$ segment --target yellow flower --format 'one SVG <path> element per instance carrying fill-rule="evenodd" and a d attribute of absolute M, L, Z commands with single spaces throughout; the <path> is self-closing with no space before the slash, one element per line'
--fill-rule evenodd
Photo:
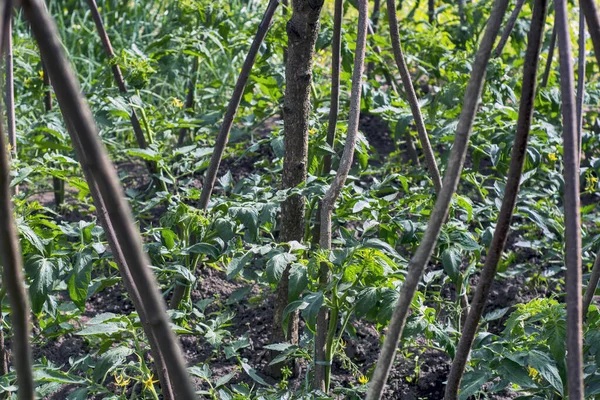
<path fill-rule="evenodd" d="M 128 376 L 127 378 L 122 375 L 113 374 L 113 375 L 115 379 L 115 384 L 120 387 L 124 387 L 128 386 L 131 380 Z"/>
<path fill-rule="evenodd" d="M 358 378 L 358 382 L 362 385 L 363 385 L 367 384 L 369 380 L 368 377 L 365 376 L 361 374 Z"/>
<path fill-rule="evenodd" d="M 549 153 L 548 155 L 548 159 L 553 162 L 557 161 L 558 158 L 557 157 L 555 153 Z"/>
<path fill-rule="evenodd" d="M 598 178 L 590 174 L 591 175 L 587 175 L 586 180 L 587 178 L 586 191 L 594 191 L 598 182 Z"/>
<path fill-rule="evenodd" d="M 536 369 L 530 366 L 528 366 L 528 372 L 530 377 L 534 379 L 536 379 L 538 377 L 539 373 Z"/>
<path fill-rule="evenodd" d="M 153 389 L 153 385 L 159 381 L 157 380 L 152 379 L 154 378 L 152 374 L 150 375 L 149 375 L 147 379 L 142 381 L 144 386 L 144 390 L 149 389 Z"/>
<path fill-rule="evenodd" d="M 44 72 L 45 71 L 41 70 L 39 71 L 38 72 L 38 73 L 41 79 L 42 78 L 43 80 L 44 76 Z"/>
<path fill-rule="evenodd" d="M 309 134 L 311 134 L 312 135 L 317 133 L 318 131 L 317 129 L 313 127 L 314 128 L 310 128 L 309 130 Z"/>
<path fill-rule="evenodd" d="M 178 108 L 182 108 L 184 104 L 182 101 L 176 98 L 173 98 L 172 101 L 173 106 L 177 107 Z"/>

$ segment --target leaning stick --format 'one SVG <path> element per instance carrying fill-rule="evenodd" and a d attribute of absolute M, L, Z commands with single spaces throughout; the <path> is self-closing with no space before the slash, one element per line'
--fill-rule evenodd
<path fill-rule="evenodd" d="M 582 302 L 581 289 L 582 285 L 581 258 L 581 228 L 579 198 L 579 173 L 576 111 L 574 93 L 573 65 L 567 5 L 565 0 L 555 0 L 555 8 L 559 53 L 560 83 L 562 102 L 564 167 L 564 178 L 565 182 L 564 197 L 565 233 L 566 294 L 567 324 L 567 381 L 569 399 L 584 399 L 583 380 L 582 339 Z"/>
<path fill-rule="evenodd" d="M 14 355 L 13 359 L 16 369 L 18 389 L 18 399 L 23 400 L 33 400 L 35 396 L 35 385 L 32 372 L 32 355 L 30 343 L 30 310 L 24 282 L 23 264 L 12 206 L 10 184 L 11 180 L 8 156 L 6 149 L 6 141 L 3 130 L 2 114 L 0 111 L 0 261 L 3 266 L 4 282 L 8 294 L 11 307 L 12 329 L 13 333 L 12 348 Z M 12 13 L 12 1 L 7 1 L 0 4 L 0 33 L 7 34 L 4 25 L 10 20 Z M 0 46 L 4 47 L 6 38 L 1 38 Z"/>
<path fill-rule="evenodd" d="M 201 192 L 199 209 L 206 210 L 216 181 L 218 171 L 234 120 L 245 88 L 259 49 L 265 38 L 273 19 L 274 14 L 279 2 L 278 0 L 270 0 L 267 9 L 259 26 L 255 37 L 251 45 L 237 80 L 234 91 L 227 108 L 216 142 Z"/>
<path fill-rule="evenodd" d="M 545 23 L 548 0 L 536 0 L 534 6 L 525 58 L 517 128 L 511 155 L 510 166 L 500 212 L 497 221 L 495 232 L 481 272 L 480 279 L 471 302 L 471 307 L 464 326 L 448 378 L 445 393 L 445 400 L 453 400 L 457 398 L 460 385 L 471 348 L 478 329 L 480 320 L 483 313 L 502 253 L 505 247 L 510 225 L 517 199 L 524 164 L 527 152 L 527 144 L 533 115 L 535 95 L 536 77 Z"/>
<path fill-rule="evenodd" d="M 388 17 L 391 39 L 395 60 L 400 73 L 402 82 L 417 130 L 419 139 L 423 150 L 429 172 L 431 176 L 436 193 L 439 194 L 442 188 L 442 181 L 433 150 L 430 143 L 418 101 L 412 82 L 410 74 L 403 54 L 399 35 L 398 22 L 395 10 L 396 10 L 395 0 L 387 0 Z"/>
<path fill-rule="evenodd" d="M 494 52 L 496 57 L 500 56 L 513 30 L 525 0 L 517 0 L 515 7 L 512 12 L 501 36 L 501 38 Z"/>
<path fill-rule="evenodd" d="M 443 183 L 442 189 L 437 198 L 430 220 L 419 247 L 409 264 L 409 270 L 398 299 L 367 395 L 367 400 L 375 400 L 381 398 L 406 320 L 408 312 L 418 284 L 435 246 L 443 224 L 446 219 L 452 199 L 458 185 L 477 108 L 484 84 L 487 64 L 507 6 L 508 0 L 495 0 L 489 20 L 472 68 L 472 73 L 465 93 L 463 108 L 460 116 L 454 141 Z"/>
<path fill-rule="evenodd" d="M 142 249 L 139 233 L 136 229 L 131 214 L 124 199 L 124 195 L 113 166 L 101 143 L 90 111 L 81 94 L 77 79 L 66 57 L 55 25 L 45 8 L 41 0 L 24 0 L 22 6 L 25 18 L 29 21 L 35 38 L 38 43 L 50 77 L 70 134 L 73 141 L 79 141 L 75 148 L 83 169 L 88 171 L 103 197 L 94 199 L 97 203 L 103 200 L 110 220 L 133 280 L 137 283 L 137 287 L 145 308 L 148 320 L 143 326 L 149 338 L 153 334 L 159 345 L 177 398 L 187 400 L 196 397 L 188 375 L 182 353 L 175 336 L 170 328 L 165 305 L 152 272 L 148 267 L 149 262 Z"/>

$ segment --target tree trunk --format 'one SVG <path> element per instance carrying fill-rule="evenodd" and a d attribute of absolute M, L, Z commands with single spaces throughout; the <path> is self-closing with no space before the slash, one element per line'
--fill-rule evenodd
<path fill-rule="evenodd" d="M 510 166 L 500 212 L 491 245 L 485 259 L 485 263 L 481 273 L 479 282 L 475 291 L 451 368 L 445 392 L 445 400 L 453 400 L 457 399 L 460 384 L 469 355 L 499 262 L 506 243 L 511 221 L 516 203 L 524 164 L 527 152 L 527 145 L 534 108 L 536 77 L 542 40 L 546 18 L 548 0 L 535 0 L 529 35 L 527 51 L 525 57 L 520 106 L 515 138 L 510 160 Z"/>
<path fill-rule="evenodd" d="M 284 189 L 293 188 L 304 182 L 307 175 L 308 136 L 308 126 L 311 106 L 310 93 L 312 78 L 312 64 L 315 46 L 320 26 L 319 18 L 324 0 L 292 0 L 292 15 L 287 24 L 288 44 L 286 67 L 286 85 L 284 101 L 284 159 L 282 185 Z M 304 220 L 305 202 L 302 196 L 294 195 L 287 198 L 281 205 L 280 241 L 285 242 L 294 240 L 302 242 L 304 234 Z M 285 340 L 283 325 L 283 312 L 288 303 L 289 268 L 285 268 L 276 291 L 273 326 L 271 341 L 277 343 Z M 291 343 L 298 343 L 298 316 L 295 312 L 291 317 L 287 340 Z M 272 366 L 271 375 L 277 376 L 280 366 Z"/>
<path fill-rule="evenodd" d="M 458 123 L 454 142 L 448 162 L 442 189 L 438 196 L 427 227 L 419 247 L 409 263 L 408 272 L 400 293 L 369 388 L 367 395 L 367 400 L 373 400 L 380 399 L 383 393 L 384 386 L 390 371 L 415 291 L 436 244 L 443 224 L 446 219 L 451 202 L 459 181 L 478 104 L 482 93 L 487 65 L 491 55 L 492 49 L 506 10 L 508 0 L 495 0 L 487 26 L 473 64 L 471 76 L 465 92 L 463 107 Z"/>
<path fill-rule="evenodd" d="M 579 174 L 576 110 L 574 95 L 574 86 L 573 65 L 567 5 L 565 0 L 555 0 L 555 14 L 559 52 L 561 97 L 562 101 L 564 168 L 565 187 L 564 192 L 565 235 L 566 288 L 567 327 L 567 383 L 569 399 L 584 399 L 583 380 L 582 339 L 582 306 L 581 237 Z"/>

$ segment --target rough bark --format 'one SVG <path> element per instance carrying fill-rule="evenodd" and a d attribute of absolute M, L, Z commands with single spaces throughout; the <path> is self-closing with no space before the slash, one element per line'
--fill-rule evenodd
<path fill-rule="evenodd" d="M 501 38 L 494 52 L 495 57 L 500 57 L 505 46 L 514 28 L 516 22 L 524 4 L 525 0 L 517 0 L 515 7 L 512 12 L 502 33 Z"/>
<path fill-rule="evenodd" d="M 104 50 L 106 56 L 109 61 L 113 60 L 116 57 L 100 14 L 95 0 L 87 0 L 88 5 Z M 130 119 L 136 140 L 139 147 L 143 149 L 147 148 L 147 142 L 136 112 L 133 108 L 131 108 L 130 115 Z M 121 94 L 127 94 L 128 92 L 126 84 L 119 66 L 117 63 L 113 63 L 111 67 L 114 79 Z M 156 174 L 158 170 L 156 163 L 148 160 L 146 163 L 148 171 L 152 174 Z"/>
<path fill-rule="evenodd" d="M 130 211 L 127 206 L 114 167 L 101 143 L 90 111 L 82 96 L 76 77 L 66 57 L 55 25 L 45 8 L 41 0 L 22 0 L 22 9 L 25 17 L 29 22 L 46 64 L 49 77 L 54 84 L 54 90 L 73 142 L 79 144 L 74 146 L 82 167 L 92 177 L 92 183 L 97 185 L 101 198 L 93 198 L 97 204 L 103 201 L 111 224 L 132 278 L 137 284 L 139 296 L 142 300 L 148 321 L 143 326 L 149 339 L 152 334 L 160 347 L 177 399 L 192 399 L 196 397 L 188 375 L 182 353 L 175 336 L 170 328 L 165 305 L 152 272 L 148 267 L 149 262 L 142 250 L 140 235 L 136 229 Z"/>
<path fill-rule="evenodd" d="M 333 149 L 335 141 L 336 126 L 338 121 L 339 105 L 340 79 L 341 51 L 341 29 L 343 13 L 343 0 L 335 0 L 334 7 L 334 21 L 332 45 L 331 74 L 331 85 L 330 108 L 328 123 L 327 142 Z M 332 156 L 328 154 L 324 156 L 323 165 L 323 174 L 328 175 L 331 169 L 332 161 Z M 376 5 L 380 2 L 376 0 Z"/>
<path fill-rule="evenodd" d="M 486 68 L 490 58 L 493 46 L 505 13 L 508 0 L 495 0 L 487 25 L 473 64 L 471 76 L 465 92 L 462 111 L 459 120 L 455 137 L 443 183 L 443 187 L 438 196 L 427 227 L 421 242 L 415 254 L 409 263 L 408 272 L 401 290 L 373 376 L 367 395 L 367 400 L 380 399 L 392 364 L 406 320 L 412 299 L 423 272 L 431 256 L 443 224 L 446 219 L 451 201 L 456 190 L 466 155 L 467 147 L 479 101 L 482 92 L 485 79 Z"/>
<path fill-rule="evenodd" d="M 552 69 L 552 63 L 555 50 L 557 33 L 556 28 L 556 24 L 554 24 L 550 40 L 547 59 L 544 73 L 540 87 L 546 87 L 549 79 L 550 73 Z"/>
<path fill-rule="evenodd" d="M 194 56 L 193 62 L 190 74 L 190 79 L 188 85 L 186 99 L 184 106 L 186 113 L 193 111 L 195 95 L 195 91 L 197 78 L 197 74 L 199 66 L 199 56 Z M 188 127 L 184 127 L 180 129 L 177 145 L 179 147 L 183 146 L 188 132 Z"/>
<path fill-rule="evenodd" d="M 536 0 L 534 6 L 528 39 L 528 45 L 525 57 L 521 96 L 516 134 L 510 160 L 510 165 L 501 207 L 494 234 L 471 304 L 451 368 L 448 378 L 445 393 L 445 400 L 453 400 L 457 399 L 461 381 L 471 348 L 480 322 L 502 253 L 505 247 L 511 221 L 516 203 L 524 164 L 527 152 L 527 144 L 533 115 L 536 85 L 536 77 L 546 17 L 547 6 L 548 0 Z"/>
<path fill-rule="evenodd" d="M 582 300 L 581 291 L 582 287 L 581 256 L 582 252 L 581 243 L 581 228 L 579 198 L 579 189 L 577 127 L 574 92 L 573 62 L 572 57 L 567 5 L 565 0 L 555 0 L 555 15 L 559 52 L 560 82 L 562 105 L 563 131 L 564 171 L 565 188 L 564 193 L 565 237 L 566 290 L 567 326 L 567 382 L 569 399 L 584 399 L 583 380 L 582 337 Z"/>
<path fill-rule="evenodd" d="M 583 11 L 590 35 L 592 40 L 594 52 L 599 66 L 600 64 L 600 17 L 598 13 L 598 9 L 596 3 L 592 0 L 580 0 L 580 6 Z"/>
<path fill-rule="evenodd" d="M 35 396 L 35 384 L 33 379 L 32 360 L 32 353 L 30 343 L 30 312 L 23 271 L 23 261 L 19 246 L 19 241 L 12 208 L 10 184 L 11 180 L 9 158 L 6 150 L 7 146 L 3 126 L 2 112 L 0 112 L 0 262 L 3 267 L 4 284 L 6 288 L 11 308 L 11 317 L 13 336 L 12 341 L 13 359 L 17 376 L 18 396 L 19 400 L 33 400 Z M 0 31 L 4 36 L 7 31 L 4 26 L 10 21 L 12 10 L 12 1 L 7 1 L 0 4 Z M 4 47 L 7 39 L 3 37 L 0 41 L 0 46 Z"/>
<path fill-rule="evenodd" d="M 442 183 L 440 173 L 436 162 L 434 153 L 430 143 L 418 101 L 412 82 L 409 70 L 404 57 L 399 36 L 398 20 L 395 12 L 396 8 L 395 0 L 387 0 L 388 17 L 391 39 L 395 60 L 399 70 L 402 82 L 416 127 L 427 165 L 436 192 L 438 195 L 442 187 Z"/>
<path fill-rule="evenodd" d="M 362 76 L 364 69 L 364 65 L 368 19 L 368 0 L 357 0 L 359 14 L 352 82 L 348 128 L 344 149 L 336 175 L 320 203 L 320 248 L 327 250 L 331 249 L 332 236 L 331 231 L 331 218 L 335 203 L 339 197 L 351 168 L 353 159 L 358 131 L 362 85 Z M 327 343 L 328 328 L 330 324 L 338 324 L 335 320 L 329 321 L 327 309 L 323 306 L 318 312 L 315 345 L 315 388 L 328 392 L 332 358 L 331 349 L 325 348 L 332 345 Z M 320 286 L 323 291 L 329 282 L 329 265 L 323 262 L 320 267 Z"/>
<path fill-rule="evenodd" d="M 287 24 L 288 44 L 286 67 L 286 85 L 284 101 L 284 159 L 282 185 L 284 189 L 293 188 L 304 182 L 307 174 L 308 136 L 308 125 L 311 105 L 310 96 L 314 50 L 320 26 L 319 18 L 324 0 L 292 0 L 292 15 Z M 302 242 L 304 234 L 304 221 L 305 199 L 299 195 L 289 196 L 281 205 L 280 241 L 285 242 L 294 240 Z M 283 325 L 283 311 L 288 303 L 289 268 L 286 268 L 278 285 L 275 300 L 272 341 L 276 343 L 285 340 Z M 291 343 L 298 342 L 297 314 L 291 316 L 288 336 L 287 340 Z"/>
<path fill-rule="evenodd" d="M 259 26 L 255 37 L 251 45 L 237 80 L 233 94 L 230 100 L 218 135 L 216 139 L 215 146 L 205 178 L 201 193 L 199 208 L 206 210 L 217 178 L 217 174 L 235 117 L 249 77 L 261 44 L 262 44 L 272 22 L 275 11 L 279 3 L 277 0 L 270 0 L 262 20 Z"/>

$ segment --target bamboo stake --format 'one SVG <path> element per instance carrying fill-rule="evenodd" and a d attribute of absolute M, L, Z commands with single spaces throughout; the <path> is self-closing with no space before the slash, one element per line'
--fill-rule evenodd
<path fill-rule="evenodd" d="M 1 111 L 0 114 L 0 261 L 3 267 L 4 282 L 8 295 L 11 307 L 11 315 L 13 336 L 12 341 L 13 359 L 16 371 L 18 388 L 18 399 L 23 400 L 33 400 L 35 396 L 35 385 L 32 372 L 32 355 L 30 343 L 30 309 L 24 282 L 23 265 L 18 236 L 11 203 L 10 176 L 10 166 L 6 149 L 7 145 L 4 133 Z M 9 23 L 12 12 L 12 2 L 11 0 L 0 3 L 0 31 L 4 35 L 8 32 L 4 25 Z M 4 47 L 7 38 L 1 38 L 0 46 Z"/>
<path fill-rule="evenodd" d="M 579 189 L 577 127 L 574 92 L 573 66 L 567 5 L 565 0 L 555 0 L 555 12 L 559 52 L 560 82 L 562 100 L 564 169 L 565 188 L 564 194 L 565 232 L 565 246 L 566 282 L 567 334 L 567 377 L 568 397 L 573 400 L 584 398 L 583 381 L 582 336 L 582 301 L 581 290 L 582 286 L 581 257 L 581 231 Z"/>
<path fill-rule="evenodd" d="M 510 166 L 500 212 L 498 217 L 495 231 L 480 277 L 460 339 L 447 381 L 444 400 L 453 400 L 457 399 L 461 381 L 471 348 L 478 329 L 480 320 L 483 313 L 502 253 L 505 247 L 510 225 L 517 199 L 524 164 L 527 152 L 527 145 L 534 109 L 536 77 L 544 29 L 548 0 L 536 0 L 534 6 L 525 58 L 522 85 L 521 98 L 516 133 L 510 159 Z"/>
<path fill-rule="evenodd" d="M 383 393 L 385 383 L 389 374 L 415 291 L 436 244 L 443 224 L 446 219 L 451 201 L 456 190 L 466 155 L 467 147 L 479 101 L 483 88 L 487 64 L 507 6 L 508 0 L 495 0 L 488 23 L 473 65 L 472 72 L 465 94 L 463 106 L 442 187 L 431 215 L 430 221 L 425 232 L 420 245 L 410 262 L 408 274 L 403 284 L 373 376 L 367 395 L 367 400 L 373 400 L 380 399 Z"/>
<path fill-rule="evenodd" d="M 229 136 L 245 87 L 253 66 L 260 47 L 264 40 L 272 22 L 275 11 L 279 3 L 279 0 L 270 0 L 262 20 L 259 26 L 255 37 L 251 45 L 237 80 L 234 91 L 227 108 L 218 136 L 217 136 L 214 149 L 201 192 L 199 209 L 206 210 L 216 181 L 218 171 Z"/>
<path fill-rule="evenodd" d="M 435 155 L 431 146 L 416 94 L 413 86 L 409 70 L 404 57 L 399 36 L 398 20 L 395 11 L 396 9 L 395 0 L 387 0 L 388 17 L 391 39 L 395 60 L 400 73 L 402 82 L 417 130 L 419 139 L 423 150 L 430 176 L 431 176 L 436 193 L 439 194 L 442 188 L 442 182 L 439 170 L 435 159 Z"/>
<path fill-rule="evenodd" d="M 501 38 L 494 52 L 495 57 L 500 57 L 501 54 L 514 28 L 516 22 L 524 4 L 524 0 L 517 0 L 515 7 L 512 12 L 501 36 Z"/>
<path fill-rule="evenodd" d="M 342 190 L 351 169 L 358 132 L 362 86 L 362 75 L 364 71 L 364 65 L 368 20 L 368 0 L 357 0 L 359 15 L 358 26 L 350 102 L 349 120 L 344 150 L 340 160 L 340 164 L 335 177 L 320 203 L 320 248 L 330 251 L 332 242 L 331 221 L 332 213 L 336 202 Z M 315 341 L 315 383 L 314 387 L 328 392 L 329 388 L 333 345 L 332 342 L 328 342 L 328 327 L 332 324 L 337 324 L 337 319 L 329 321 L 327 309 L 323 307 L 319 311 L 317 319 L 317 329 Z M 320 286 L 324 289 L 329 281 L 329 266 L 326 262 L 320 265 Z"/>
<path fill-rule="evenodd" d="M 74 146 L 83 169 L 87 170 L 103 197 L 95 198 L 95 202 L 105 201 L 105 207 L 133 279 L 136 283 L 148 318 L 148 323 L 142 326 L 151 330 L 146 332 L 148 337 L 154 335 L 160 347 L 177 399 L 191 400 L 196 397 L 187 372 L 180 348 L 174 335 L 170 328 L 165 305 L 152 272 L 148 267 L 148 261 L 142 250 L 139 233 L 136 229 L 130 212 L 124 200 L 124 195 L 113 167 L 98 137 L 97 130 L 90 111 L 81 94 L 77 80 L 64 52 L 55 26 L 41 0 L 26 0 L 21 3 L 24 15 L 30 23 L 34 36 L 47 63 L 48 73 L 54 85 L 54 89 L 73 142 L 78 141 L 79 145 Z"/>

